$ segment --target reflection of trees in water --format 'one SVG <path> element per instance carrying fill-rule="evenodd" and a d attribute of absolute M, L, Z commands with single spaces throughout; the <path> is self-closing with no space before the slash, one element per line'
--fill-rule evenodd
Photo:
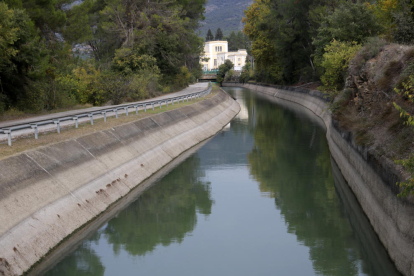
<path fill-rule="evenodd" d="M 101 262 L 100 258 L 96 255 L 95 251 L 91 247 L 91 242 L 85 242 L 74 252 L 68 256 L 63 261 L 59 263 L 44 275 L 59 275 L 64 276 L 75 275 L 80 276 L 93 275 L 95 276 L 104 275 L 105 269 Z M 94 237 L 98 237 L 96 234 Z"/>
<path fill-rule="evenodd" d="M 213 202 L 211 198 L 210 184 L 199 181 L 202 173 L 199 169 L 199 159 L 197 155 L 193 155 L 181 164 L 142 195 L 136 201 L 121 212 L 114 218 L 110 220 L 103 233 L 107 239 L 108 243 L 112 244 L 115 254 L 119 253 L 121 248 L 133 255 L 144 255 L 148 252 L 153 251 L 156 246 L 160 244 L 166 246 L 174 242 L 180 243 L 184 238 L 186 234 L 194 229 L 197 221 L 196 212 L 206 215 L 210 215 Z"/>
<path fill-rule="evenodd" d="M 248 158 L 251 168 L 251 174 L 259 183 L 261 191 L 275 198 L 276 205 L 283 215 L 288 227 L 288 232 L 296 235 L 299 242 L 309 247 L 310 257 L 316 272 L 325 275 L 357 275 L 361 257 L 352 229 L 337 200 L 331 171 L 330 156 L 323 131 L 310 124 L 295 117 L 293 113 L 276 107 L 268 103 L 261 102 L 256 111 L 256 126 L 254 130 L 255 146 Z"/>

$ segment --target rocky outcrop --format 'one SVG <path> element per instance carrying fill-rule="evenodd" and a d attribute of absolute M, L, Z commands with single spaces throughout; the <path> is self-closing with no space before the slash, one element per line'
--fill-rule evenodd
<path fill-rule="evenodd" d="M 345 89 L 352 89 L 355 103 L 359 110 L 369 111 L 372 109 L 372 105 L 380 101 L 389 100 L 393 99 L 393 89 L 401 79 L 401 74 L 407 66 L 407 60 L 411 59 L 414 52 L 412 47 L 400 45 L 387 45 L 380 48 L 378 54 L 366 61 L 364 55 L 364 51 L 358 53 L 349 66 L 349 74 L 345 82 Z"/>

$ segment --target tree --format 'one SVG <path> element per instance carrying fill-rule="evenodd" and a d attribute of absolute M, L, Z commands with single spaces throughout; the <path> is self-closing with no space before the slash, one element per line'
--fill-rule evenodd
<path fill-rule="evenodd" d="M 367 8 L 365 4 L 360 3 L 344 2 L 330 15 L 326 17 L 326 21 L 322 23 L 322 24 L 318 30 L 317 36 L 313 41 L 313 43 L 316 47 L 316 52 L 317 60 L 320 61 L 325 49 L 326 45 L 330 44 L 333 39 L 345 42 L 355 42 L 359 44 L 365 41 L 369 37 L 377 35 L 383 30 L 383 26 L 380 23 L 372 10 Z"/>
<path fill-rule="evenodd" d="M 218 28 L 215 35 L 215 39 L 216 41 L 218 40 L 222 40 L 223 38 L 223 34 L 221 29 L 219 28 Z"/>
<path fill-rule="evenodd" d="M 393 33 L 393 37 L 395 41 L 405 44 L 414 44 L 414 5 L 408 2 L 411 2 L 407 0 L 402 0 L 400 11 L 395 12 L 393 17 L 396 27 Z"/>
<path fill-rule="evenodd" d="M 234 67 L 234 65 L 230 60 L 226 60 L 223 64 L 219 66 L 219 71 L 217 75 L 217 82 L 221 85 L 224 80 L 226 73 Z"/>
<path fill-rule="evenodd" d="M 343 86 L 344 80 L 344 74 L 348 69 L 349 63 L 355 55 L 361 48 L 361 45 L 359 45 L 355 42 L 342 42 L 333 40 L 330 44 L 326 46 L 324 55 L 323 56 L 322 66 L 324 67 L 325 71 L 321 78 L 321 80 L 324 85 L 324 92 L 330 96 L 332 100 L 336 97 L 339 89 Z"/>
<path fill-rule="evenodd" d="M 9 9 L 6 3 L 0 2 L 0 32 L 0 99 L 12 106 L 23 105 L 27 104 L 26 108 L 30 108 L 41 99 L 41 95 L 35 95 L 32 99 L 28 94 L 35 93 L 35 89 L 29 89 L 28 85 L 35 80 L 44 77 L 49 63 L 49 57 L 44 43 L 41 39 L 38 32 L 26 12 L 20 9 Z"/>
<path fill-rule="evenodd" d="M 238 31 L 237 33 L 234 31 L 232 31 L 227 39 L 228 43 L 229 51 L 236 51 L 239 49 L 248 49 L 249 47 L 250 42 L 248 38 L 242 31 Z"/>
<path fill-rule="evenodd" d="M 207 33 L 206 40 L 207 42 L 210 41 L 214 40 L 214 37 L 210 29 L 209 29 Z"/>

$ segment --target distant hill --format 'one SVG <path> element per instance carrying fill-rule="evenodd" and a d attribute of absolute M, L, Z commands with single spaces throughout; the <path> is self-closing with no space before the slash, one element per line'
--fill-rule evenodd
<path fill-rule="evenodd" d="M 201 22 L 200 33 L 200 37 L 205 37 L 207 33 L 208 29 L 211 29 L 214 36 L 217 28 L 221 28 L 225 36 L 229 35 L 231 31 L 235 31 L 242 30 L 243 26 L 241 22 L 242 18 L 244 15 L 244 10 L 254 1 L 250 0 L 209 0 L 205 8 L 206 10 L 205 15 L 206 19 Z"/>

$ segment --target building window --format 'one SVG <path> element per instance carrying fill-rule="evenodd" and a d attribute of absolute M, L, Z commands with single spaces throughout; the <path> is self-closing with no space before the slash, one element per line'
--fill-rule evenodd
<path fill-rule="evenodd" d="M 241 58 L 238 58 L 238 61 L 241 61 Z"/>
<path fill-rule="evenodd" d="M 216 68 L 217 64 L 217 59 L 214 59 L 214 65 Z"/>

